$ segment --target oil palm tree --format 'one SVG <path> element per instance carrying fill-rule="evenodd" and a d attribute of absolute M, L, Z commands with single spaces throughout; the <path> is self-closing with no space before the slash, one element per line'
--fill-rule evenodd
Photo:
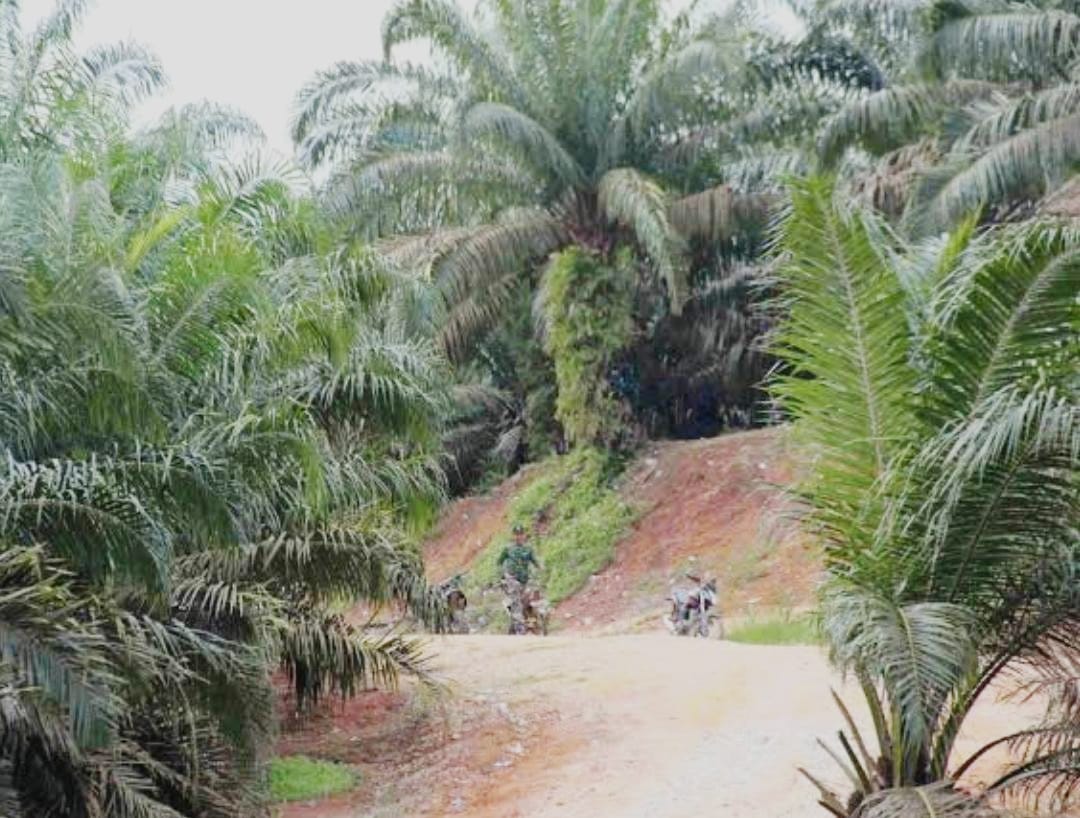
<path fill-rule="evenodd" d="M 843 26 L 869 40 L 893 43 L 882 71 L 883 87 L 863 93 L 830 118 L 821 130 L 819 151 L 826 162 L 834 162 L 853 146 L 882 159 L 862 186 L 896 213 L 908 206 L 912 229 L 925 230 L 943 222 L 953 224 L 973 210 L 984 208 L 996 219 L 1054 192 L 1069 179 L 1080 150 L 1076 139 L 1079 91 L 1076 68 L 1080 36 L 1080 7 L 1068 0 L 1041 0 L 1037 2 L 923 2 L 883 3 L 876 0 L 839 0 L 824 7 L 822 25 Z"/>
<path fill-rule="evenodd" d="M 822 538 L 829 575 L 822 602 L 824 626 L 836 661 L 860 680 L 873 723 L 878 750 L 872 753 L 849 715 L 839 754 L 857 792 L 848 800 L 820 784 L 822 804 L 835 815 L 977 814 L 991 797 L 1029 796 L 1052 809 L 1065 809 L 1080 782 L 1080 714 L 1076 708 L 1080 663 L 1080 542 L 1077 538 L 1080 419 L 1076 378 L 1080 237 L 1072 229 L 1051 224 L 1011 227 L 977 236 L 970 221 L 950 236 L 908 247 L 879 220 L 834 205 L 832 182 L 816 179 L 795 185 L 781 236 L 780 289 L 789 312 L 779 328 L 776 350 L 790 370 L 775 384 L 776 394 L 795 418 L 794 432 L 810 459 L 810 471 L 799 492 L 809 527 Z M 991 686 L 1014 672 L 1050 700 L 1046 720 L 989 745 L 1010 744 L 1020 756 L 975 802 L 961 792 L 965 772 L 988 748 L 958 759 L 955 741 L 967 715 Z"/>
<path fill-rule="evenodd" d="M 0 797 L 9 815 L 253 816 L 262 810 L 262 762 L 274 723 L 269 671 L 281 665 L 292 679 L 300 704 L 422 668 L 415 644 L 399 637 L 371 640 L 331 613 L 326 603 L 352 599 L 402 600 L 421 618 L 438 628 L 441 607 L 424 583 L 420 559 L 407 541 L 408 523 L 441 496 L 442 360 L 430 343 L 412 339 L 397 316 L 407 315 L 393 278 L 356 250 L 323 251 L 315 228 L 304 228 L 305 210 L 271 174 L 240 169 L 233 177 L 201 180 L 191 200 L 130 219 L 115 210 L 108 182 L 62 156 L 29 153 L 0 166 L 0 447 Z"/>
<path fill-rule="evenodd" d="M 686 301 L 685 233 L 709 229 L 731 233 L 739 215 L 728 190 L 716 190 L 693 206 L 673 207 L 673 198 L 650 168 L 665 145 L 665 135 L 693 117 L 698 95 L 688 89 L 720 70 L 741 70 L 738 43 L 715 36 L 672 36 L 662 45 L 659 4 L 646 0 L 597 3 L 559 2 L 546 11 L 524 2 L 490 3 L 491 22 L 468 17 L 451 0 L 409 0 L 396 4 L 383 22 L 383 42 L 389 59 L 397 44 L 428 38 L 448 69 L 442 73 L 391 62 L 339 65 L 317 77 L 300 96 L 294 134 L 302 157 L 314 165 L 338 155 L 345 159 L 331 190 L 336 203 L 374 233 L 423 231 L 420 241 L 447 296 L 446 347 L 457 352 L 474 330 L 494 319 L 525 264 L 576 242 L 608 253 L 621 238 L 638 246 L 665 284 L 676 312 Z"/>
<path fill-rule="evenodd" d="M 718 405 L 727 402 L 750 415 L 754 384 L 763 365 L 754 341 L 761 327 L 747 315 L 754 296 L 741 285 L 761 243 L 761 231 L 779 176 L 801 162 L 812 126 L 832 104 L 816 100 L 822 83 L 795 82 L 794 61 L 766 63 L 764 44 L 754 53 L 743 36 L 754 24 L 743 2 L 723 18 L 680 16 L 667 22 L 655 0 L 558 1 L 542 5 L 522 0 L 483 3 L 480 16 L 469 16 L 452 0 L 403 0 L 383 19 L 384 62 L 343 63 L 316 76 L 298 98 L 294 135 L 301 160 L 332 170 L 325 197 L 358 233 L 377 240 L 401 264 L 422 270 L 443 296 L 437 337 L 458 362 L 515 310 L 522 292 L 539 292 L 545 257 L 571 246 L 585 247 L 610 274 L 619 247 L 630 249 L 637 261 L 623 286 L 636 290 L 637 350 L 621 362 L 670 385 L 647 391 L 660 407 L 646 423 L 662 431 L 684 422 L 663 420 L 666 409 L 680 404 L 681 392 L 712 384 Z M 400 43 L 429 40 L 436 56 L 434 67 L 413 66 L 392 58 Z"/>

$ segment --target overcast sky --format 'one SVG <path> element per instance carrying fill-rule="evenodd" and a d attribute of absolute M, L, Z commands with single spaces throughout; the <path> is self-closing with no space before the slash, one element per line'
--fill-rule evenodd
<path fill-rule="evenodd" d="M 95 0 L 75 40 L 80 47 L 131 39 L 153 50 L 162 61 L 170 79 L 170 89 L 139 111 L 139 120 L 153 117 L 171 105 L 209 99 L 239 108 L 261 124 L 272 146 L 286 153 L 291 150 L 288 128 L 293 100 L 298 89 L 319 69 L 343 59 L 377 58 L 381 52 L 379 28 L 382 17 L 394 0 Z M 54 6 L 53 0 L 22 0 L 26 28 Z"/>

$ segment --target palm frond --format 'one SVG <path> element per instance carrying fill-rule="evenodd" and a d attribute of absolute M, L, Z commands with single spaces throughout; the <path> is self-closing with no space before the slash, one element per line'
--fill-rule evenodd
<path fill-rule="evenodd" d="M 724 41 L 714 38 L 702 38 L 689 43 L 663 61 L 653 66 L 636 87 L 626 106 L 626 112 L 614 122 L 606 136 L 604 170 L 617 166 L 635 140 L 639 141 L 653 127 L 665 125 L 686 102 L 691 90 L 699 82 L 716 74 L 738 72 L 742 66 L 741 55 L 735 41 Z"/>
<path fill-rule="evenodd" d="M 953 175 L 934 197 L 930 205 L 934 214 L 948 224 L 987 204 L 1019 199 L 1037 199 L 1048 189 L 1059 183 L 1070 166 L 1080 155 L 1080 115 L 1075 114 L 1039 123 L 995 144 Z"/>
<path fill-rule="evenodd" d="M 759 194 L 738 194 L 725 184 L 673 201 L 669 210 L 669 218 L 672 226 L 685 238 L 715 242 L 725 242 L 737 234 L 763 228 L 768 220 L 771 202 L 769 197 Z"/>
<path fill-rule="evenodd" d="M 662 280 L 666 283 L 672 312 L 678 315 L 686 298 L 686 265 L 683 255 L 683 243 L 670 221 L 668 196 L 658 184 L 633 168 L 620 168 L 606 172 L 598 187 L 598 207 L 607 218 L 628 228 L 656 266 Z"/>
<path fill-rule="evenodd" d="M 441 131 L 456 108 L 451 96 L 457 85 L 452 78 L 417 66 L 369 62 L 341 63 L 319 74 L 302 89 L 296 103 L 293 125 L 293 137 L 304 163 L 315 166 L 336 157 L 376 150 L 402 150 L 408 147 L 436 147 L 445 140 Z"/>
<path fill-rule="evenodd" d="M 282 664 L 291 681 L 299 704 L 314 703 L 329 694 L 349 697 L 373 684 L 394 684 L 401 674 L 426 678 L 425 659 L 417 642 L 394 635 L 372 638 L 337 618 L 304 617 L 291 619 L 282 633 Z"/>
<path fill-rule="evenodd" d="M 933 307 L 933 323 L 940 331 L 928 341 L 938 386 L 928 398 L 928 409 L 934 412 L 934 423 L 954 422 L 969 415 L 982 401 L 1001 389 L 1044 379 L 1046 384 L 1058 380 L 1050 370 L 1065 371 L 1077 352 L 1075 344 L 1062 345 L 1059 333 L 1080 321 L 1075 302 L 1075 284 L 1078 273 L 1077 238 L 1070 228 L 1036 226 L 1021 229 L 1003 240 L 992 258 L 974 257 L 969 264 L 960 264 L 940 287 Z"/>
<path fill-rule="evenodd" d="M 1042 123 L 1080 113 L 1080 86 L 1072 83 L 1065 83 L 1059 86 L 1013 98 L 989 102 L 984 106 L 973 107 L 972 112 L 979 119 L 955 144 L 954 149 L 959 152 L 969 152 L 990 147 L 1005 140 L 1023 130 Z"/>
<path fill-rule="evenodd" d="M 1075 60 L 1080 42 L 1080 15 L 1061 10 L 1015 7 L 996 13 L 962 15 L 947 22 L 936 31 L 921 56 L 923 66 L 939 75 L 956 70 L 966 75 L 993 80 L 1062 70 Z"/>
<path fill-rule="evenodd" d="M 395 46 L 418 39 L 428 39 L 451 61 L 481 84 L 499 93 L 510 102 L 519 103 L 523 101 L 513 67 L 490 39 L 485 37 L 452 0 L 399 0 L 383 18 L 382 35 L 384 54 L 388 61 Z"/>
<path fill-rule="evenodd" d="M 232 584 L 280 586 L 302 592 L 307 599 L 327 601 L 347 597 L 365 598 L 378 604 L 404 599 L 419 618 L 437 627 L 443 614 L 441 602 L 426 586 L 419 558 L 400 542 L 394 542 L 385 532 L 337 527 L 289 535 L 283 534 L 261 543 L 214 551 L 206 551 L 181 558 L 176 566 L 179 577 Z"/>
<path fill-rule="evenodd" d="M 842 107 L 838 112 L 827 119 L 818 139 L 818 151 L 824 161 L 831 164 L 837 161 L 847 146 L 857 143 L 878 154 L 911 141 L 935 126 L 939 118 L 947 112 L 976 100 L 988 98 L 998 90 L 993 83 L 963 79 L 941 82 L 892 86 L 867 95 Z"/>
<path fill-rule="evenodd" d="M 453 356 L 461 355 L 471 337 L 494 319 L 510 297 L 525 264 L 542 259 L 569 241 L 565 229 L 560 222 L 544 212 L 519 212 L 506 220 L 473 230 L 438 257 L 432 266 L 435 279 L 447 303 L 447 319 L 440 332 L 440 344 Z"/>
<path fill-rule="evenodd" d="M 123 705 L 117 690 L 121 681 L 118 669 L 109 659 L 109 642 L 95 626 L 95 611 L 87 599 L 78 595 L 71 576 L 61 570 L 57 562 L 47 560 L 40 548 L 9 548 L 0 553 L 0 663 L 15 674 L 20 686 L 36 689 L 46 707 L 50 702 L 64 717 L 73 740 L 83 747 L 103 742 L 121 716 Z M 64 747 L 67 742 L 58 738 L 59 747 Z"/>
<path fill-rule="evenodd" d="M 166 81 L 163 67 L 156 57 L 144 48 L 135 44 L 128 43 L 119 45 L 99 46 L 82 57 L 83 77 L 81 91 L 90 95 L 99 94 L 107 95 L 127 106 L 140 102 L 162 88 Z"/>
<path fill-rule="evenodd" d="M 329 192 L 329 206 L 342 215 L 355 214 L 358 221 L 376 236 L 389 232 L 404 233 L 440 227 L 473 213 L 490 218 L 499 207 L 518 203 L 537 188 L 536 180 L 525 169 L 498 156 L 478 157 L 460 157 L 441 152 L 408 152 L 380 158 L 332 182 Z"/>
<path fill-rule="evenodd" d="M 0 533 L 16 541 L 44 542 L 79 566 L 90 576 L 105 577 L 119 570 L 122 576 L 136 576 L 152 584 L 165 584 L 172 547 L 172 537 L 148 511 L 139 497 L 116 479 L 108 461 L 67 461 L 44 464 L 9 461 L 0 473 Z"/>
<path fill-rule="evenodd" d="M 909 351 L 901 283 L 882 251 L 881 226 L 859 215 L 844 213 L 833 206 L 833 186 L 828 180 L 814 179 L 792 185 L 792 206 L 781 227 L 779 246 L 784 254 L 776 275 L 787 317 L 777 332 L 775 348 L 793 369 L 773 386 L 783 404 L 798 418 L 797 433 L 814 452 L 816 477 L 810 482 L 811 490 L 835 486 L 836 495 L 815 497 L 811 505 L 825 513 L 811 523 L 821 528 L 830 548 L 856 552 L 871 542 L 875 523 L 865 503 L 874 502 L 871 489 L 884 476 L 892 459 L 905 448 L 913 422 L 913 408 L 909 402 L 915 382 L 907 366 Z"/>
<path fill-rule="evenodd" d="M 491 102 L 484 102 L 473 106 L 466 115 L 465 124 L 466 133 L 480 137 L 493 136 L 519 151 L 532 162 L 540 173 L 558 180 L 563 185 L 572 187 L 580 185 L 586 176 L 575 160 L 548 129 L 525 114 L 509 106 Z"/>

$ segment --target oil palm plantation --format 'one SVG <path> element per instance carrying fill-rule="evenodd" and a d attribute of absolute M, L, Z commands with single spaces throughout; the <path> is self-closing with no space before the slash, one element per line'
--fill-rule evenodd
<path fill-rule="evenodd" d="M 927 232 L 942 223 L 953 224 L 980 207 L 996 220 L 1031 214 L 1031 204 L 1056 191 L 1070 178 L 1080 150 L 1076 137 L 1078 109 L 1077 58 L 1080 45 L 1080 8 L 1071 0 L 930 2 L 885 3 L 874 0 L 839 0 L 823 7 L 817 25 L 847 32 L 881 73 L 881 87 L 861 94 L 827 121 L 820 133 L 820 155 L 829 164 L 845 155 L 863 170 L 860 186 L 876 204 L 897 215 L 906 210 L 912 230 Z"/>
<path fill-rule="evenodd" d="M 789 313 L 779 328 L 776 350 L 790 369 L 775 385 L 776 394 L 795 418 L 795 434 L 812 465 L 800 491 L 808 525 L 823 541 L 829 578 L 823 597 L 823 620 L 835 660 L 862 683 L 877 745 L 862 736 L 849 716 L 837 752 L 856 792 L 849 799 L 821 784 L 821 803 L 835 815 L 885 816 L 975 815 L 996 799 L 1024 799 L 1056 814 L 1074 804 L 1080 781 L 1080 542 L 1078 538 L 1080 423 L 1078 408 L 1080 237 L 1071 227 L 1049 224 L 1018 225 L 977 236 L 970 221 L 950 236 L 909 247 L 875 217 L 856 214 L 834 204 L 832 182 L 816 179 L 794 186 L 790 211 L 780 235 L 779 286 Z M 965 757 L 957 754 L 956 737 L 974 706 L 1010 679 L 1049 702 L 1045 720 Z M 1007 743 L 1015 752 L 1013 763 L 978 797 L 964 791 L 965 773 L 985 752 Z"/>
<path fill-rule="evenodd" d="M 761 327 L 750 315 L 746 260 L 756 257 L 776 172 L 800 159 L 786 148 L 807 136 L 811 105 L 783 107 L 786 117 L 761 107 L 770 89 L 743 36 L 750 23 L 743 3 L 724 18 L 665 18 L 656 0 L 559 0 L 545 4 L 514 0 L 485 3 L 474 18 L 452 0 L 405 0 L 396 4 L 382 23 L 386 61 L 340 64 L 314 78 L 298 98 L 294 137 L 303 162 L 332 168 L 326 199 L 358 234 L 377 239 L 394 259 L 432 279 L 442 296 L 438 339 L 456 360 L 466 359 L 527 297 L 540 291 L 547 257 L 571 246 L 584 249 L 599 272 L 635 294 L 635 344 L 648 346 L 611 363 L 669 380 L 651 396 L 655 407 L 673 407 L 705 382 L 715 388 L 715 403 L 748 413 L 763 363 L 753 342 Z M 415 66 L 393 59 L 399 45 L 416 40 L 430 41 L 436 57 L 434 68 Z M 630 250 L 633 262 L 613 269 L 619 248 Z M 743 144 L 757 138 L 762 154 L 753 155 Z"/>
<path fill-rule="evenodd" d="M 328 602 L 404 600 L 418 616 L 438 627 L 440 607 L 425 587 L 420 560 L 406 540 L 409 525 L 441 496 L 442 365 L 432 345 L 407 335 L 408 307 L 393 279 L 358 250 L 330 248 L 310 211 L 267 173 L 240 169 L 233 177 L 203 178 L 183 203 L 118 214 L 113 183 L 131 178 L 129 169 L 102 176 L 72 156 L 30 151 L 0 166 L 0 447 L 0 796 L 6 815 L 233 816 L 262 812 L 262 762 L 274 722 L 270 671 L 281 666 L 292 680 L 299 704 L 422 668 L 414 645 L 400 638 L 370 639 L 330 612 Z"/>

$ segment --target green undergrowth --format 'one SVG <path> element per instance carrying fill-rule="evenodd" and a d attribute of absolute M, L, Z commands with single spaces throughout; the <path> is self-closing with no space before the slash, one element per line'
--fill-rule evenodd
<path fill-rule="evenodd" d="M 270 768 L 270 789 L 272 799 L 277 802 L 284 802 L 319 799 L 350 790 L 358 783 L 357 773 L 346 765 L 316 760 L 305 756 L 298 755 L 278 757 L 272 760 Z"/>
<path fill-rule="evenodd" d="M 596 449 L 580 448 L 567 455 L 549 458 L 536 466 L 536 474 L 525 489 L 509 504 L 506 526 L 490 542 L 470 572 L 470 583 L 476 589 L 493 586 L 499 579 L 498 555 L 510 538 L 514 524 L 524 525 L 543 566 L 541 581 L 545 595 L 552 604 L 562 601 L 583 587 L 591 575 L 602 569 L 614 559 L 616 542 L 626 533 L 636 517 L 636 512 L 618 493 L 615 482 L 622 469 L 620 461 Z"/>
<path fill-rule="evenodd" d="M 786 614 L 762 619 L 750 619 L 732 627 L 726 637 L 729 641 L 748 644 L 763 645 L 811 645 L 820 644 L 823 640 L 814 618 L 809 615 L 796 615 Z"/>

